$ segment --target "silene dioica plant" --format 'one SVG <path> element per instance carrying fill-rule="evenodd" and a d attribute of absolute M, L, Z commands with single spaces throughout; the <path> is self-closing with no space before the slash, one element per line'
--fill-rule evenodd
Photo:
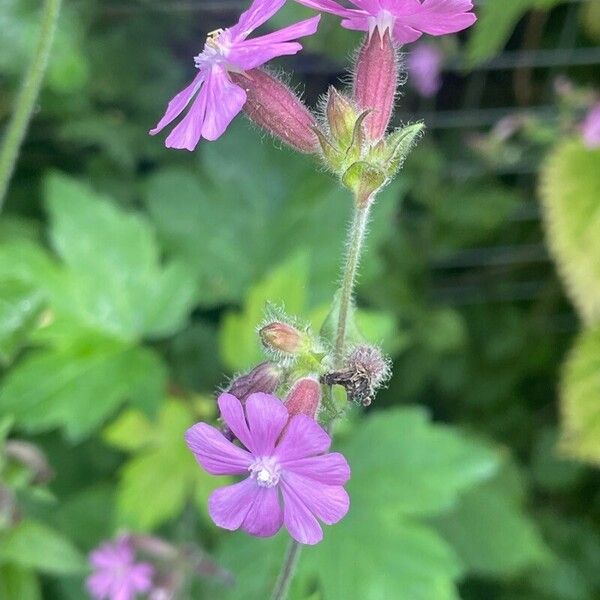
<path fill-rule="evenodd" d="M 213 475 L 241 477 L 239 482 L 216 489 L 209 498 L 209 514 L 216 525 L 229 530 L 241 529 L 253 536 L 269 537 L 285 527 L 292 539 L 271 597 L 285 598 L 302 545 L 318 544 L 324 536 L 321 524 L 333 525 L 345 517 L 352 502 L 344 488 L 352 469 L 342 454 L 330 451 L 333 422 L 344 417 L 349 405 L 368 406 L 390 375 L 390 362 L 380 348 L 361 342 L 353 322 L 353 291 L 371 212 L 379 191 L 395 177 L 423 129 L 423 123 L 412 124 L 389 131 L 400 78 L 400 48 L 425 34 L 440 35 L 461 31 L 476 22 L 471 0 L 352 0 L 352 8 L 332 0 L 297 0 L 308 7 L 340 16 L 344 28 L 365 32 L 351 71 L 352 85 L 348 91 L 330 87 L 316 115 L 284 81 L 265 66 L 272 58 L 299 53 L 302 47 L 297 39 L 317 33 L 319 15 L 265 35 L 251 36 L 283 6 L 286 0 L 255 0 L 233 27 L 211 31 L 201 52 L 193 59 L 198 72 L 192 82 L 170 101 L 163 117 L 150 132 L 153 136 L 179 119 L 166 139 L 167 147 L 194 151 L 201 139 L 214 140 L 225 134 L 229 124 L 242 110 L 256 125 L 296 151 L 315 156 L 315 169 L 327 168 L 349 192 L 355 207 L 344 255 L 340 289 L 336 293 L 329 316 L 319 334 L 277 307 L 270 307 L 258 330 L 267 360 L 232 380 L 227 390 L 218 396 L 221 429 L 200 422 L 189 429 L 184 439 L 202 469 Z M 169 557 L 169 549 L 158 541 L 131 535 L 104 543 L 89 556 L 94 571 L 87 581 L 89 594 L 98 599 L 129 600 L 142 592 L 156 598 L 171 597 L 168 583 L 160 582 L 158 563 Z M 139 552 L 149 559 L 144 563 L 135 557 Z"/>

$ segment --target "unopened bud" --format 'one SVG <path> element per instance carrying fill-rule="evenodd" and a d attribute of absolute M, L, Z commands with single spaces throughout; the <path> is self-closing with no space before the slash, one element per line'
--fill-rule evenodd
<path fill-rule="evenodd" d="M 282 375 L 282 370 L 275 364 L 267 361 L 260 364 L 247 373 L 239 376 L 233 379 L 227 391 L 243 403 L 251 394 L 259 392 L 270 394 L 275 392 L 281 381 Z"/>
<path fill-rule="evenodd" d="M 354 129 L 358 115 L 350 100 L 340 93 L 332 86 L 330 86 L 327 99 L 326 112 L 331 136 L 340 148 L 345 148 L 349 146 L 352 140 Z"/>
<path fill-rule="evenodd" d="M 319 146 L 318 140 L 314 130 L 317 126 L 315 118 L 295 93 L 286 85 L 276 77 L 261 69 L 253 69 L 243 74 L 230 72 L 230 75 L 235 84 L 243 88 L 247 95 L 247 100 L 244 106 L 244 111 L 253 122 L 267 131 L 275 137 L 302 153 L 317 153 Z"/>
<path fill-rule="evenodd" d="M 385 134 L 393 111 L 398 80 L 398 62 L 396 52 L 391 40 L 389 31 L 386 30 L 382 37 L 376 31 L 372 36 L 367 36 L 360 50 L 355 69 L 354 86 L 354 98 L 360 110 L 372 110 L 365 121 L 367 136 L 372 140 L 378 140 Z"/>
<path fill-rule="evenodd" d="M 352 350 L 345 359 L 343 369 L 322 376 L 323 383 L 330 385 L 338 384 L 345 388 L 350 399 L 364 406 L 370 405 L 377 391 L 389 378 L 391 374 L 390 360 L 378 347 L 367 345 L 361 345 Z"/>
<path fill-rule="evenodd" d="M 321 385 L 317 379 L 310 377 L 306 377 L 297 381 L 292 388 L 284 401 L 290 417 L 301 414 L 308 416 L 314 419 L 318 412 L 321 400 Z"/>
<path fill-rule="evenodd" d="M 275 321 L 264 326 L 259 330 L 259 335 L 263 344 L 267 349 L 285 353 L 286 354 L 296 354 L 302 349 L 304 336 L 297 328 L 287 323 Z"/>

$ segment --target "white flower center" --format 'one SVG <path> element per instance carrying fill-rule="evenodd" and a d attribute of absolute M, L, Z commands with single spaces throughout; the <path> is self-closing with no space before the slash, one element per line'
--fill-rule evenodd
<path fill-rule="evenodd" d="M 261 487 L 273 487 L 278 484 L 280 477 L 281 467 L 275 458 L 271 457 L 264 457 L 258 459 L 251 465 L 247 468 L 250 472 L 250 477 L 255 479 L 257 484 Z"/>
<path fill-rule="evenodd" d="M 379 30 L 379 34 L 383 37 L 385 30 L 392 31 L 395 21 L 395 16 L 389 11 L 384 9 L 378 12 L 377 16 L 368 16 L 369 30 L 370 37 L 374 32 L 376 28 Z"/>
<path fill-rule="evenodd" d="M 208 34 L 203 51 L 198 55 L 194 57 L 195 67 L 200 68 L 220 63 L 225 63 L 231 47 L 231 35 L 229 30 L 218 29 Z"/>

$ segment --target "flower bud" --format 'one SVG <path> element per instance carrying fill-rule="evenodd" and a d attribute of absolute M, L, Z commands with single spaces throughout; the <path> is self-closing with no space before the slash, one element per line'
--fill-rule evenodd
<path fill-rule="evenodd" d="M 259 335 L 263 344 L 267 349 L 290 354 L 295 354 L 299 352 L 303 345 L 303 335 L 297 328 L 287 323 L 276 321 L 263 326 L 259 331 Z"/>
<path fill-rule="evenodd" d="M 382 37 L 376 33 L 366 37 L 360 50 L 355 69 L 354 84 L 354 98 L 360 110 L 371 110 L 365 121 L 367 136 L 372 140 L 379 140 L 385 133 L 393 111 L 398 80 L 398 63 L 396 53 L 390 37 L 390 33 L 386 30 Z"/>
<path fill-rule="evenodd" d="M 318 380 L 312 377 L 306 377 L 297 381 L 292 388 L 284 401 L 289 413 L 290 417 L 301 414 L 308 416 L 314 419 L 317 415 L 321 400 L 321 386 Z"/>
<path fill-rule="evenodd" d="M 253 122 L 267 131 L 275 137 L 300 152 L 305 153 L 317 153 L 319 146 L 318 140 L 314 130 L 317 126 L 316 120 L 308 109 L 291 89 L 276 77 L 261 69 L 253 69 L 245 73 L 230 73 L 233 82 L 243 88 L 247 95 L 247 100 L 243 110 Z"/>
<path fill-rule="evenodd" d="M 353 134 L 358 115 L 355 109 L 349 100 L 343 95 L 338 92 L 335 87 L 330 86 L 328 93 L 326 108 L 327 120 L 329 125 L 331 136 L 340 148 L 347 148 L 352 141 Z"/>
<path fill-rule="evenodd" d="M 233 379 L 227 391 L 243 403 L 253 393 L 261 392 L 270 394 L 275 392 L 281 381 L 282 375 L 281 369 L 276 365 L 270 362 L 266 361 L 257 366 L 249 372 Z"/>
<path fill-rule="evenodd" d="M 328 385 L 338 384 L 345 388 L 350 399 L 364 406 L 370 405 L 377 391 L 389 378 L 391 374 L 390 360 L 378 347 L 367 345 L 360 345 L 351 350 L 345 359 L 343 369 L 323 376 L 321 381 Z"/>

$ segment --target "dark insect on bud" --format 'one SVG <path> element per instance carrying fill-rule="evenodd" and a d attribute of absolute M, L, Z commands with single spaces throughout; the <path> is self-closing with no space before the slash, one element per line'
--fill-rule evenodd
<path fill-rule="evenodd" d="M 320 380 L 325 384 L 330 385 L 338 384 L 346 389 L 349 399 L 364 406 L 369 406 L 372 402 L 378 389 L 388 380 L 391 374 L 390 360 L 376 346 L 362 345 L 354 348 L 345 359 L 343 368 L 337 371 L 323 375 Z"/>

